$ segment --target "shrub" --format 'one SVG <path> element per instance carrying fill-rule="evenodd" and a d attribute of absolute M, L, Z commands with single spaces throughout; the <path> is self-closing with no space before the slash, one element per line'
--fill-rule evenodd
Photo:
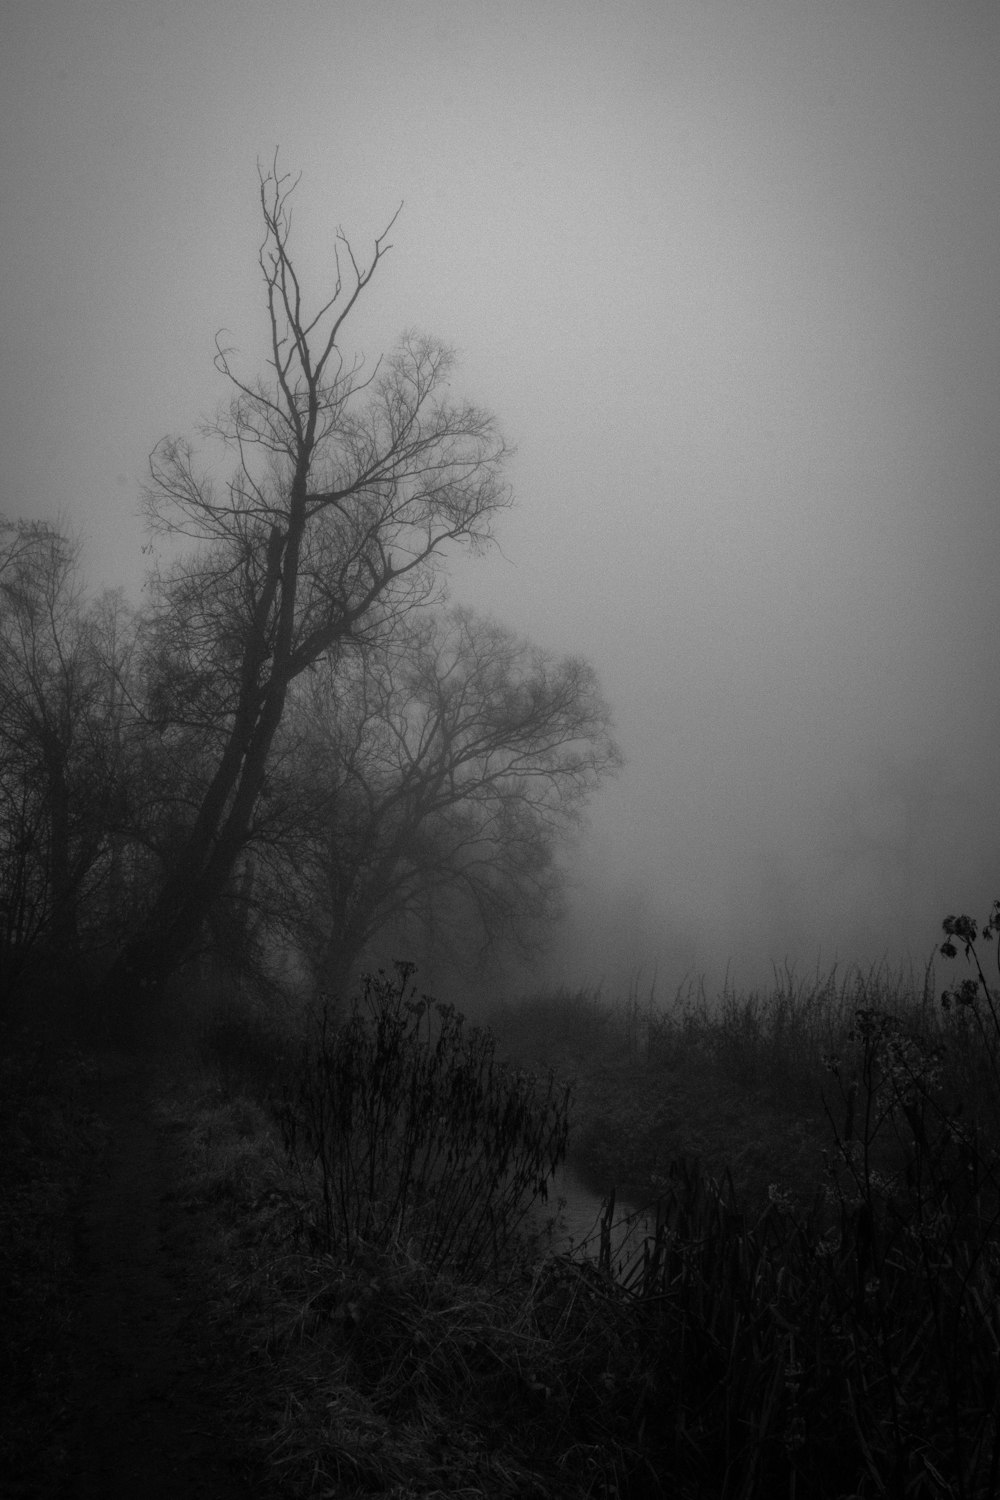
<path fill-rule="evenodd" d="M 324 1009 L 302 1054 L 295 1083 L 286 1091 L 277 1112 L 289 1157 L 318 1173 L 318 1190 L 309 1203 L 307 1230 L 315 1247 L 349 1253 L 360 1244 L 384 1246 L 396 1238 L 411 1242 L 430 1271 L 446 1267 L 458 1276 L 495 1274 L 514 1242 L 517 1230 L 534 1199 L 547 1197 L 548 1181 L 566 1154 L 570 1090 L 557 1087 L 552 1073 L 543 1081 L 497 1062 L 492 1034 L 464 1026 L 464 1017 L 451 1006 L 434 1002 L 411 987 L 412 965 L 396 964 L 394 979 L 383 971 L 364 977 L 362 995 L 342 1025 Z"/>

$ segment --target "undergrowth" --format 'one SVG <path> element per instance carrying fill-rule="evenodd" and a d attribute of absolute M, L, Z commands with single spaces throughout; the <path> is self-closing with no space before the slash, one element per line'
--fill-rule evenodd
<path fill-rule="evenodd" d="M 357 1244 L 384 1246 L 397 1239 L 411 1244 L 431 1272 L 446 1270 L 460 1277 L 498 1273 L 515 1244 L 515 1237 L 533 1201 L 546 1196 L 550 1179 L 566 1154 L 569 1090 L 498 1062 L 494 1037 L 466 1024 L 454 1007 L 433 1002 L 410 985 L 412 966 L 398 963 L 394 978 L 381 971 L 364 979 L 362 995 L 345 1021 L 325 1010 L 304 1049 L 294 1085 L 285 1090 L 277 1113 L 290 1159 L 316 1174 L 319 1189 L 309 1214 L 308 1235 L 314 1247 L 349 1254 Z"/>
<path fill-rule="evenodd" d="M 0 1388 L 4 1415 L 0 1428 L 0 1492 L 11 1497 L 41 1493 L 48 1483 L 56 1484 L 61 1458 L 57 1428 L 71 1384 L 68 1351 L 72 1348 L 78 1280 L 77 1211 L 83 1185 L 102 1140 L 101 1126 L 93 1106 L 94 1064 L 77 1050 L 7 1034 L 0 1059 L 0 1320 Z"/>
<path fill-rule="evenodd" d="M 181 1160 L 178 1207 L 196 1223 L 220 1341 L 234 1352 L 227 1399 L 269 1466 L 275 1496 L 675 1497 L 679 1500 L 849 1500 L 986 1500 L 1000 1492 L 1000 1001 L 982 957 L 999 928 L 1000 904 L 982 930 L 967 917 L 948 918 L 942 956 L 967 968 L 937 999 L 930 976 L 914 987 L 873 974 L 798 986 L 786 975 L 770 995 L 683 996 L 672 1006 L 585 998 L 575 1027 L 572 995 L 524 1008 L 509 1007 L 498 1023 L 510 1064 L 490 1037 L 412 992 L 409 968 L 370 980 L 353 1011 L 321 1019 L 304 1050 L 269 1081 L 267 1055 L 295 1053 L 255 1022 L 251 1036 L 232 1019 L 204 1030 L 206 1071 L 161 1092 L 159 1110 Z M 572 1156 L 601 1137 L 608 1176 L 643 1184 L 652 1203 L 643 1241 L 625 1257 L 611 1254 L 612 1202 L 593 1258 L 518 1241 L 519 1211 L 568 1147 Z M 569 1136 L 566 1095 L 549 1075 L 533 1082 L 525 1065 L 562 1066 L 581 1082 Z M 37 1128 L 63 1138 L 59 1110 Z"/>
<path fill-rule="evenodd" d="M 947 1041 L 921 1042 L 897 1017 L 859 1008 L 837 1052 L 824 1054 L 829 1137 L 806 1209 L 775 1184 L 763 1209 L 744 1206 L 731 1177 L 715 1178 L 689 1159 L 664 1165 L 655 1223 L 630 1263 L 613 1267 L 606 1243 L 593 1261 L 552 1253 L 522 1260 L 517 1275 L 462 1277 L 446 1263 L 432 1269 L 409 1237 L 387 1231 L 323 1243 L 301 1230 L 311 1184 L 293 1171 L 282 1178 L 272 1134 L 262 1189 L 243 1175 L 247 1156 L 265 1128 L 245 1103 L 218 1104 L 229 1126 L 202 1123 L 200 1149 L 228 1161 L 247 1215 L 262 1231 L 228 1243 L 230 1315 L 253 1339 L 268 1389 L 290 1393 L 269 1415 L 268 1451 L 276 1479 L 293 1494 L 381 1495 L 718 1496 L 722 1500 L 788 1496 L 986 1497 L 997 1493 L 997 1163 L 968 1100 L 958 1135 L 943 1061 Z M 941 1013 L 943 1028 L 975 1026 L 976 997 L 966 990 Z M 241 1222 L 218 1167 L 201 1171 L 200 1181 Z"/>

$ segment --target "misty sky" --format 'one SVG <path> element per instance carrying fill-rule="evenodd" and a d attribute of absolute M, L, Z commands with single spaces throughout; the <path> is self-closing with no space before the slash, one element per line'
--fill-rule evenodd
<path fill-rule="evenodd" d="M 576 916 L 551 972 L 615 988 L 640 967 L 669 984 L 688 967 L 753 980 L 787 956 L 801 967 L 930 951 L 947 910 L 985 911 L 1000 889 L 998 865 L 1000 345 L 1000 6 L 991 0 L 654 0 L 644 3 L 303 0 L 6 0 L 0 82 L 3 512 L 64 519 L 84 532 L 90 581 L 141 589 L 144 538 L 137 502 L 149 450 L 165 432 L 186 432 L 226 394 L 212 366 L 214 332 L 224 326 L 252 369 L 263 353 L 256 159 L 301 171 L 293 242 L 308 283 L 321 292 L 338 223 L 362 252 L 404 199 L 406 204 L 352 336 L 372 354 L 413 325 L 457 346 L 462 391 L 494 409 L 519 451 L 510 471 L 518 499 L 492 558 L 455 568 L 453 591 L 547 645 L 591 658 L 614 708 L 629 769 L 593 805 L 590 831 L 574 858 Z"/>

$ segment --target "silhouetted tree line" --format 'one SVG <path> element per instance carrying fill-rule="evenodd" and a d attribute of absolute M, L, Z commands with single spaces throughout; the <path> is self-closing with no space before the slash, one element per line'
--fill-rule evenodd
<path fill-rule="evenodd" d="M 207 952 L 235 967 L 266 969 L 269 954 L 291 944 L 320 984 L 338 989 L 365 948 L 390 925 L 432 932 L 436 945 L 529 950 L 541 941 L 560 905 L 559 845 L 601 777 L 620 761 L 594 671 L 578 658 L 557 659 L 471 611 L 445 607 L 441 571 L 449 544 L 482 548 L 511 497 L 502 473 L 509 452 L 491 414 L 450 395 L 451 352 L 412 332 L 371 369 L 344 345 L 345 323 L 390 247 L 384 231 L 363 263 L 338 231 L 326 301 L 309 309 L 289 251 L 291 181 L 275 167 L 259 175 L 269 354 L 264 375 L 243 375 L 231 350 L 217 343 L 216 365 L 230 384 L 230 401 L 202 431 L 231 461 L 225 480 L 182 439 L 166 438 L 153 453 L 145 499 L 151 531 L 171 538 L 170 560 L 153 571 L 140 609 L 114 591 L 89 599 L 80 582 L 79 545 L 58 526 L 6 521 L 0 540 L 0 983 L 5 994 L 44 981 L 107 1004 L 112 1023 L 133 1019 L 182 965 Z"/>

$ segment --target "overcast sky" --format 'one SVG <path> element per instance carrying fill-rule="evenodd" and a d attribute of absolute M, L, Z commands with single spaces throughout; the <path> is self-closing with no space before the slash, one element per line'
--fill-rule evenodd
<path fill-rule="evenodd" d="M 511 473 L 519 504 L 502 525 L 502 554 L 456 569 L 454 591 L 547 645 L 591 658 L 613 703 L 629 769 L 593 806 L 590 831 L 573 860 L 576 917 L 552 973 L 615 987 L 639 967 L 669 983 L 689 966 L 750 981 L 787 956 L 801 967 L 931 951 L 942 915 L 998 896 L 1000 320 L 1000 9 L 995 0 L 506 0 L 270 0 L 6 0 L 0 84 L 3 512 L 66 519 L 84 531 L 91 582 L 140 588 L 144 560 L 137 498 L 149 450 L 164 432 L 187 432 L 224 394 L 211 362 L 217 328 L 253 358 L 263 345 L 256 159 L 301 171 L 293 247 L 318 294 L 338 223 L 362 251 L 404 200 L 393 243 L 354 329 L 372 353 L 413 325 L 457 346 L 462 391 L 494 409 L 518 451 Z"/>

